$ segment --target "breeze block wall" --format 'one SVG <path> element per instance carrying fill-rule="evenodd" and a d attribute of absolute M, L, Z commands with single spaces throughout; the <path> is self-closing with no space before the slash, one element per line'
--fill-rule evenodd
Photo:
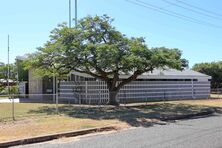
<path fill-rule="evenodd" d="M 118 93 L 117 98 L 120 103 L 141 102 L 149 101 L 168 100 L 192 99 L 205 99 L 209 97 L 210 93 L 210 81 L 181 81 L 177 80 L 173 81 L 162 80 L 158 81 L 159 80 L 151 81 L 147 80 L 145 81 L 134 81 L 124 86 Z M 77 82 L 71 81 L 66 82 L 61 82 L 59 88 L 60 93 L 59 95 L 60 99 L 71 101 L 77 103 L 97 104 L 99 103 L 104 104 L 108 103 L 109 99 L 109 92 L 106 85 L 105 81 L 81 81 Z"/>

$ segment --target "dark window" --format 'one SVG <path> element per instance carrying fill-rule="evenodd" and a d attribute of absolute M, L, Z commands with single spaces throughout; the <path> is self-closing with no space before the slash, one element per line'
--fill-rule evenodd
<path fill-rule="evenodd" d="M 85 77 L 80 76 L 80 81 L 85 81 Z"/>
<path fill-rule="evenodd" d="M 85 81 L 96 81 L 96 78 L 85 78 Z"/>

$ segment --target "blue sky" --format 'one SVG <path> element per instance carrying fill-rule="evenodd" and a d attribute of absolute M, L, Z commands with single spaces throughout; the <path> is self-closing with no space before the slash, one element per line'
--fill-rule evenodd
<path fill-rule="evenodd" d="M 124 0 L 78 0 L 78 17 L 81 18 L 88 15 L 100 15 L 107 14 L 116 20 L 112 24 L 120 31 L 128 36 L 141 37 L 145 37 L 149 47 L 154 47 L 163 46 L 171 48 L 180 48 L 183 52 L 183 57 L 189 60 L 191 66 L 196 63 L 203 62 L 217 61 L 222 59 L 222 8 L 222 0 L 180 0 L 190 4 L 221 14 L 221 16 L 217 15 L 217 18 L 204 16 L 169 4 L 161 0 L 140 0 L 146 3 L 172 11 L 209 23 L 219 26 L 221 26 L 221 28 L 212 27 L 208 25 L 203 25 L 186 21 L 160 13 L 147 8 L 135 5 Z M 0 61 L 7 62 L 7 35 L 10 34 L 11 45 L 10 50 L 10 61 L 14 62 L 15 56 L 36 51 L 36 47 L 42 46 L 49 38 L 50 31 L 58 25 L 59 23 L 68 21 L 68 0 L 14 0 L 0 1 Z M 177 3 L 179 2 L 175 0 L 166 0 L 170 2 Z M 74 0 L 73 1 L 73 8 L 72 15 L 74 18 Z"/>

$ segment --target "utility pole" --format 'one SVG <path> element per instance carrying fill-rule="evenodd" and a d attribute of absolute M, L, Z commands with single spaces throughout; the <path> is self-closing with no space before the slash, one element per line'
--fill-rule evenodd
<path fill-rule="evenodd" d="M 10 43 L 9 36 L 8 34 L 8 68 L 7 77 L 8 81 L 7 79 L 8 93 L 9 100 L 11 98 L 10 89 L 9 78 L 10 80 L 10 68 L 9 61 L 10 49 L 10 45 L 9 41 Z M 12 119 L 15 120 L 14 111 L 14 99 L 13 96 L 11 100 L 12 102 Z"/>
<path fill-rule="evenodd" d="M 78 22 L 77 17 L 77 0 L 75 0 L 75 27 L 77 27 L 77 20 Z"/>
<path fill-rule="evenodd" d="M 8 37 L 8 64 L 7 69 L 8 67 L 7 72 L 7 79 L 8 93 L 8 98 L 10 95 L 10 88 L 8 87 L 10 87 L 9 83 L 10 73 L 9 60 L 9 48 L 10 50 L 9 43 L 9 34 Z"/>
<path fill-rule="evenodd" d="M 72 6 L 71 0 L 69 0 L 69 28 L 71 28 L 71 20 L 72 22 L 71 17 L 71 11 L 72 13 L 71 8 L 72 10 L 71 4 Z M 77 21 L 78 23 L 77 18 L 78 20 L 77 15 L 77 0 L 75 0 L 75 27 L 77 27 Z"/>
<path fill-rule="evenodd" d="M 69 28 L 71 28 L 71 0 L 69 0 Z"/>

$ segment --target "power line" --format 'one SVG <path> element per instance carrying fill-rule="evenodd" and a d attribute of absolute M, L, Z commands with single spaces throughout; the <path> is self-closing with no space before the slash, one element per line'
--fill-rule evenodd
<path fill-rule="evenodd" d="M 187 18 L 181 17 L 179 16 L 174 14 L 168 13 L 164 11 L 160 10 L 161 9 L 163 8 L 158 9 L 144 5 L 130 0 L 125 0 L 128 2 L 132 3 L 132 4 L 144 7 L 158 12 L 171 16 L 181 19 L 183 19 L 183 20 Z M 192 21 L 192 20 L 186 20 L 194 23 L 197 23 Z"/>
<path fill-rule="evenodd" d="M 197 14 L 208 17 L 216 19 L 218 19 L 222 20 L 222 18 L 208 13 L 195 9 L 192 8 L 179 5 L 176 3 L 166 0 L 161 0 L 164 2 L 170 5 L 178 7 L 183 9 L 188 10 Z"/>
<path fill-rule="evenodd" d="M 197 6 L 189 4 L 180 0 L 176 0 L 177 2 L 182 4 L 193 8 L 207 13 L 218 16 L 222 17 L 222 14 L 217 13 L 206 9 L 201 8 Z"/>
<path fill-rule="evenodd" d="M 151 10 L 156 11 L 160 13 L 174 17 L 187 21 L 198 24 L 212 27 L 220 29 L 222 29 L 222 26 L 220 26 L 213 24 L 203 21 L 190 17 L 184 15 L 176 12 L 165 9 L 154 5 L 150 4 L 149 3 L 138 0 L 133 1 L 131 0 L 126 0 L 126 1 L 135 5 L 137 5 Z"/>
<path fill-rule="evenodd" d="M 182 14 L 172 11 L 166 9 L 153 5 L 146 2 L 144 2 L 140 0 L 135 0 L 146 5 L 148 5 L 155 8 L 163 10 L 163 11 L 168 12 L 172 14 L 178 15 L 178 16 L 186 18 L 195 22 L 199 24 L 200 24 L 213 27 L 222 29 L 222 26 L 219 26 L 211 23 L 196 19 L 192 17 L 186 16 Z"/>

